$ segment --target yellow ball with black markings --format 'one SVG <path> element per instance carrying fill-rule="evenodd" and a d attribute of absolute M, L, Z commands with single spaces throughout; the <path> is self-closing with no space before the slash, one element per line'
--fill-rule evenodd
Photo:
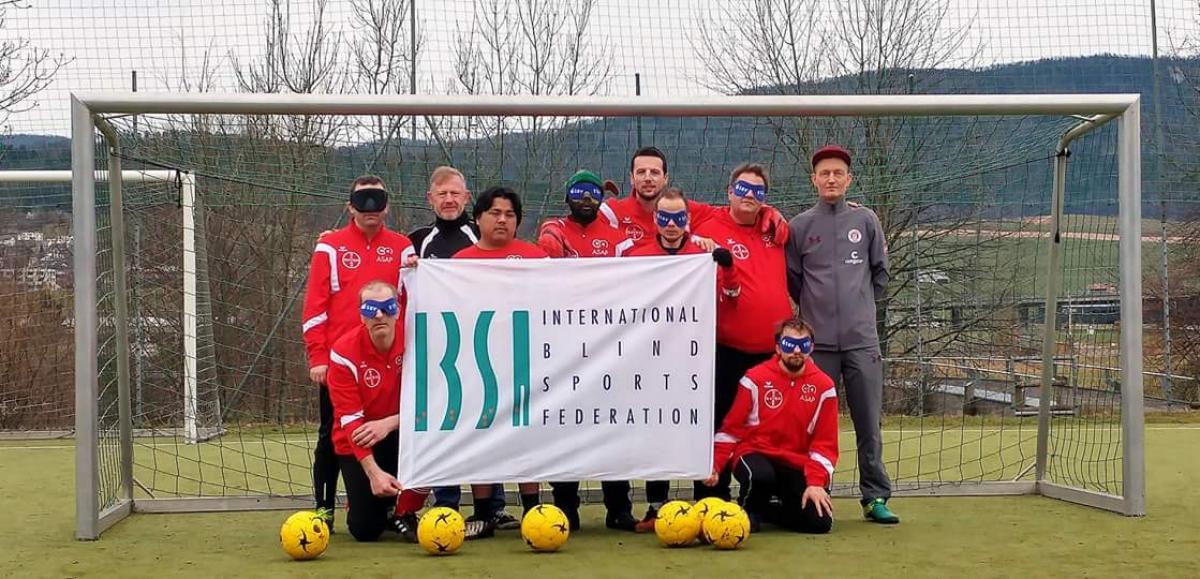
<path fill-rule="evenodd" d="M 526 513 L 521 524 L 521 533 L 526 544 L 536 552 L 552 552 L 557 550 L 565 544 L 570 534 L 569 522 L 564 512 L 556 506 L 543 504 L 536 506 Z"/>
<path fill-rule="evenodd" d="M 283 550 L 295 560 L 309 560 L 317 558 L 325 552 L 329 541 L 329 530 L 325 520 L 314 511 L 300 511 L 290 516 L 283 524 L 280 531 L 280 540 Z"/>
<path fill-rule="evenodd" d="M 447 555 L 455 553 L 463 544 L 465 540 L 465 522 L 459 511 L 446 507 L 436 507 L 426 512 L 421 518 L 418 524 L 417 533 L 418 543 L 429 553 L 435 555 Z"/>

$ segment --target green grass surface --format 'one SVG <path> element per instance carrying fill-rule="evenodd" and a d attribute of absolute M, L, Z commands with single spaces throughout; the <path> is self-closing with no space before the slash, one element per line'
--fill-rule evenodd
<path fill-rule="evenodd" d="M 905 522 L 892 528 L 861 522 L 854 499 L 835 500 L 837 520 L 832 534 L 813 538 L 770 529 L 752 537 L 741 552 L 717 552 L 707 548 L 663 549 L 654 538 L 602 530 L 599 508 L 585 510 L 585 529 L 571 538 L 563 552 L 542 556 L 527 552 L 515 531 L 501 532 L 496 539 L 469 543 L 458 555 L 447 558 L 427 557 L 416 547 L 390 539 L 380 544 L 355 544 L 341 526 L 325 556 L 315 562 L 291 563 L 277 546 L 277 529 L 287 513 L 274 512 L 178 515 L 136 515 L 111 528 L 99 542 L 74 541 L 72 450 L 63 440 L 44 443 L 14 442 L 0 445 L 0 462 L 4 464 L 0 500 L 9 522 L 1 531 L 0 575 L 15 577 L 152 577 L 175 576 L 220 577 L 434 577 L 483 576 L 590 577 L 652 575 L 667 577 L 848 576 L 882 576 L 1194 577 L 1200 548 L 1200 502 L 1195 500 L 1200 461 L 1195 460 L 1200 431 L 1195 425 L 1154 425 L 1147 432 L 1148 518 L 1131 518 L 1038 497 L 895 499 L 893 504 Z"/>

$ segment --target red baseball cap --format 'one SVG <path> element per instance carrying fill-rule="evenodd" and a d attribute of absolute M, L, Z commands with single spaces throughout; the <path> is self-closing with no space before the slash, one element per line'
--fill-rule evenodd
<path fill-rule="evenodd" d="M 811 162 L 813 169 L 822 160 L 828 158 L 837 158 L 842 160 L 849 166 L 851 163 L 851 156 L 849 151 L 837 144 L 829 144 L 819 149 L 812 155 Z"/>

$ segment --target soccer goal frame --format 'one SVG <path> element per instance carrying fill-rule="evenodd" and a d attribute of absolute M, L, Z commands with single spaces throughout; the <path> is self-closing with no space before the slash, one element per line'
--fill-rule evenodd
<path fill-rule="evenodd" d="M 87 93 L 71 95 L 75 303 L 76 467 L 77 538 L 92 539 L 133 511 L 183 511 L 177 498 L 170 508 L 155 508 L 155 499 L 134 498 L 132 429 L 130 419 L 128 312 L 123 300 L 116 300 L 116 340 L 121 456 L 121 498 L 113 505 L 98 504 L 98 325 L 96 251 L 96 133 L 98 129 L 109 151 L 108 167 L 112 243 L 117 296 L 125 293 L 124 231 L 120 142 L 104 116 L 122 114 L 194 114 L 534 116 L 649 116 L 672 117 L 703 116 L 904 116 L 908 117 L 1030 115 L 1075 117 L 1078 121 L 1057 140 L 1051 204 L 1051 231 L 1047 245 L 1047 278 L 1041 386 L 1048 393 L 1053 383 L 1062 240 L 1061 231 L 1070 143 L 1112 121 L 1117 125 L 1121 392 L 1122 496 L 1057 484 L 1047 478 L 1052 395 L 1041 395 L 1038 413 L 1035 480 L 974 483 L 918 489 L 913 495 L 1004 495 L 1037 494 L 1134 516 L 1145 515 L 1142 331 L 1140 96 L 1135 94 L 1018 95 L 754 96 L 685 98 L 512 96 L 496 97 L 389 95 L 335 95 Z M 272 506 L 270 497 L 247 497 L 243 500 L 215 497 L 186 499 L 187 510 L 225 510 Z M 185 292 L 194 308 L 195 288 Z"/>
<path fill-rule="evenodd" d="M 179 189 L 183 228 L 181 234 L 184 251 L 181 268 L 184 293 L 183 310 L 183 379 L 181 390 L 184 422 L 179 432 L 188 443 L 198 443 L 214 435 L 214 431 L 200 427 L 197 422 L 198 411 L 197 378 L 197 313 L 196 295 L 197 277 L 195 219 L 195 180 L 193 175 L 185 172 L 170 170 L 123 170 L 118 181 L 122 183 L 156 183 L 175 184 Z M 0 184 L 72 184 L 72 170 L 0 170 Z M 109 182 L 109 171 L 96 171 L 95 182 Z M 41 434 L 47 437 L 58 437 L 69 435 L 70 431 L 49 431 Z M 143 434 L 134 429 L 132 435 Z"/>

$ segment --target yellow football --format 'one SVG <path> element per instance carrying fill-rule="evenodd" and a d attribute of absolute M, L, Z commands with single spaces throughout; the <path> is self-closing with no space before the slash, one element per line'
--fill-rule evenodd
<path fill-rule="evenodd" d="M 732 503 L 727 503 L 710 512 L 703 526 L 703 532 L 708 542 L 721 550 L 737 549 L 743 545 L 750 535 L 750 522 L 748 516 L 742 508 Z"/>
<path fill-rule="evenodd" d="M 525 542 L 532 550 L 539 552 L 550 552 L 558 550 L 568 539 L 570 532 L 568 519 L 561 509 L 552 505 L 541 504 L 531 509 L 524 517 L 521 524 L 521 532 Z"/>
<path fill-rule="evenodd" d="M 693 543 L 701 531 L 701 522 L 699 514 L 695 507 L 684 501 L 672 501 L 665 504 L 658 510 L 655 522 L 655 531 L 658 538 L 664 545 L 674 547 L 683 546 Z"/>
<path fill-rule="evenodd" d="M 701 532 L 698 536 L 702 542 L 708 542 L 703 533 L 703 528 L 704 524 L 708 519 L 710 514 L 716 511 L 716 509 L 724 505 L 728 502 L 718 497 L 707 497 L 697 502 L 694 507 L 701 520 Z"/>
<path fill-rule="evenodd" d="M 436 507 L 426 512 L 420 519 L 417 531 L 418 543 L 429 553 L 435 555 L 447 555 L 455 553 L 465 541 L 465 522 L 459 511 L 446 507 Z"/>
<path fill-rule="evenodd" d="M 326 551 L 329 539 L 329 530 L 327 524 L 317 513 L 310 511 L 300 511 L 290 516 L 283 524 L 280 531 L 280 540 L 283 550 L 295 560 L 310 560 L 318 557 Z"/>

